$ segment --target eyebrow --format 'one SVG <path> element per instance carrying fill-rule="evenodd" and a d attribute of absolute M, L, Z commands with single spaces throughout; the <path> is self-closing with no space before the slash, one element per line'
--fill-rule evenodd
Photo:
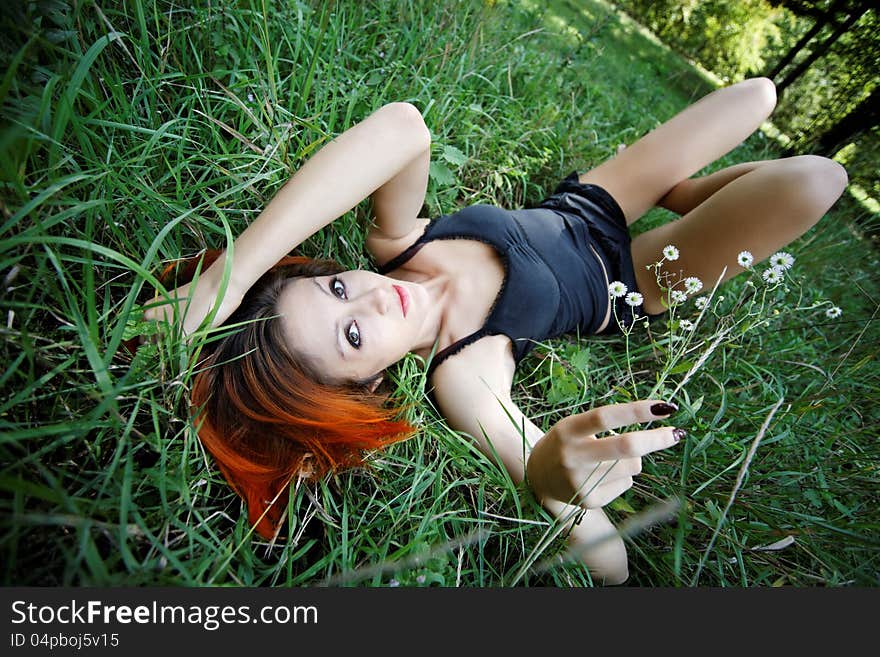
<path fill-rule="evenodd" d="M 340 341 L 341 332 L 340 330 L 339 321 L 337 320 L 334 325 L 334 333 L 336 337 L 336 347 L 338 352 L 343 359 L 347 359 Z M 312 278 L 313 282 L 318 289 L 325 294 L 335 299 L 336 297 L 330 293 L 330 291 L 325 286 L 318 282 L 317 278 Z"/>

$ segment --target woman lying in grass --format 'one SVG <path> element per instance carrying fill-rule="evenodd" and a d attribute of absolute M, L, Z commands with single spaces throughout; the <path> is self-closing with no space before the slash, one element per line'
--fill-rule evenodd
<path fill-rule="evenodd" d="M 234 489 L 247 501 L 250 521 L 264 538 L 279 532 L 290 480 L 360 463 L 364 451 L 406 437 L 414 431 L 376 390 L 386 369 L 411 351 L 428 362 L 427 386 L 450 426 L 468 434 L 518 482 L 525 480 L 547 509 L 566 523 L 581 514 L 568 535 L 597 582 L 621 583 L 628 575 L 626 549 L 601 508 L 631 487 L 645 454 L 674 446 L 686 433 L 669 425 L 597 438 L 602 432 L 667 418 L 676 410 L 671 400 L 648 400 L 602 407 L 566 417 L 544 433 L 510 399 L 515 366 L 538 341 L 567 332 L 602 333 L 628 327 L 636 317 L 663 313 L 673 288 L 694 287 L 742 272 L 743 257 L 762 261 L 816 224 L 848 184 L 844 168 L 827 159 L 810 156 L 739 164 L 700 178 L 689 177 L 745 140 L 773 110 L 776 92 L 768 79 L 752 79 L 710 94 L 599 166 L 581 175 L 572 174 L 536 209 L 508 211 L 482 204 L 432 220 L 419 218 L 428 182 L 430 135 L 417 108 L 403 102 L 386 105 L 321 149 L 297 172 L 227 252 L 207 255 L 199 278 L 174 290 L 167 301 L 146 311 L 149 319 L 179 320 L 184 335 L 192 334 L 215 312 L 209 326 L 229 326 L 221 338 L 208 342 L 191 398 L 201 439 Z M 370 196 L 374 220 L 365 243 L 381 272 L 344 271 L 332 262 L 286 257 L 287 252 Z M 656 205 L 682 216 L 630 241 L 627 226 Z M 650 267 L 669 245 L 676 245 L 675 275 L 659 280 Z"/>

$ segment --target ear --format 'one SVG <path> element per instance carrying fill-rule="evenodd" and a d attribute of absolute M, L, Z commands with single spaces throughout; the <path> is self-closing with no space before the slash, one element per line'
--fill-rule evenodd
<path fill-rule="evenodd" d="M 371 379 L 367 385 L 369 392 L 374 393 L 385 377 L 383 373 L 379 373 L 372 380 Z"/>

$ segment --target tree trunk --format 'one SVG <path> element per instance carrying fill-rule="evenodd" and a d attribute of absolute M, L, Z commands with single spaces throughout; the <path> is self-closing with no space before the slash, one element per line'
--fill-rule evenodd
<path fill-rule="evenodd" d="M 868 11 L 868 7 L 862 6 L 861 8 L 853 11 L 843 22 L 838 25 L 830 36 L 818 46 L 796 67 L 777 85 L 777 94 L 781 95 L 790 84 L 799 77 L 818 59 L 849 29 L 860 19 L 862 15 Z"/>
<path fill-rule="evenodd" d="M 838 150 L 852 141 L 854 137 L 876 125 L 880 120 L 880 87 L 875 87 L 871 94 L 857 105 L 854 109 L 815 140 L 809 151 L 813 153 L 830 157 L 834 155 Z"/>
<path fill-rule="evenodd" d="M 774 80 L 794 59 L 797 55 L 807 44 L 811 40 L 818 34 L 827 23 L 827 21 L 820 21 L 818 19 L 811 29 L 801 37 L 801 39 L 792 47 L 770 72 L 764 76 Z"/>

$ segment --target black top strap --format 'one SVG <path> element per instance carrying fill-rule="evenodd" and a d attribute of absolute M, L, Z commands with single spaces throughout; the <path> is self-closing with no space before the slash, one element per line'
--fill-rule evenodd
<path fill-rule="evenodd" d="M 446 359 L 456 354 L 464 348 L 488 334 L 489 332 L 486 328 L 482 328 L 469 335 L 462 338 L 456 341 L 442 350 L 434 356 L 429 365 L 426 377 L 429 379 L 434 369 Z"/>

